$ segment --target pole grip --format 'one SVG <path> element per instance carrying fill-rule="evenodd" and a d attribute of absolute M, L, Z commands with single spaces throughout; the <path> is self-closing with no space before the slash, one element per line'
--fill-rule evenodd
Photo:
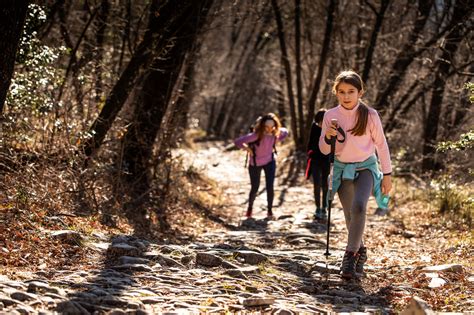
<path fill-rule="evenodd" d="M 332 163 L 334 162 L 335 150 L 336 140 L 337 136 L 332 136 L 330 140 L 330 163 Z M 334 118 L 332 119 L 331 120 L 331 127 L 335 127 L 337 131 L 338 124 L 338 120 Z"/>

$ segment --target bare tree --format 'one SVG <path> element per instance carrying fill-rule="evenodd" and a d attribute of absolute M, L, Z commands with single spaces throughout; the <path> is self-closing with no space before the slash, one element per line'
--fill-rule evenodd
<path fill-rule="evenodd" d="M 302 78 L 301 55 L 301 0 L 295 0 L 294 16 L 295 32 L 295 59 L 296 67 L 295 67 L 297 99 L 298 119 L 298 123 L 300 130 L 303 130 L 304 123 L 303 102 L 303 89 Z M 301 131 L 299 134 L 298 144 L 304 142 L 301 138 L 305 132 Z"/>
<path fill-rule="evenodd" d="M 281 16 L 281 12 L 277 2 L 277 0 L 271 0 L 277 26 L 279 42 L 282 56 L 282 62 L 285 70 L 287 91 L 290 110 L 291 126 L 294 141 L 298 144 L 299 135 L 299 131 L 297 125 L 297 120 L 292 80 L 292 75 L 291 66 L 286 45 L 283 21 Z"/>
<path fill-rule="evenodd" d="M 393 64 L 388 81 L 385 86 L 385 87 L 377 96 L 374 106 L 377 110 L 388 106 L 386 106 L 389 96 L 395 93 L 403 79 L 404 73 L 408 67 L 413 61 L 418 52 L 417 51 L 416 45 L 429 18 L 431 9 L 435 0 L 418 0 L 418 13 L 413 28 L 407 41 L 402 47 Z"/>
<path fill-rule="evenodd" d="M 102 65 L 104 55 L 104 51 L 105 33 L 107 25 L 107 21 L 110 11 L 110 5 L 108 0 L 102 0 L 99 9 L 97 21 L 96 42 L 96 55 L 94 60 L 95 64 L 95 71 L 96 75 L 95 98 L 97 104 L 100 100 L 103 88 Z"/>
<path fill-rule="evenodd" d="M 390 3 L 390 0 L 382 0 L 379 11 L 378 11 L 370 1 L 366 0 L 364 1 L 370 8 L 374 13 L 376 15 L 376 19 L 375 23 L 367 50 L 362 76 L 363 82 L 368 82 L 368 80 L 371 68 L 373 57 L 374 52 L 376 47 L 377 38 L 380 32 L 384 18 L 385 13 Z"/>
<path fill-rule="evenodd" d="M 327 10 L 326 27 L 324 36 L 323 43 L 321 50 L 317 73 L 312 86 L 311 93 L 308 100 L 308 113 L 307 113 L 305 130 L 310 130 L 315 110 L 315 105 L 318 95 L 320 88 L 321 83 L 326 62 L 330 48 L 333 27 L 334 19 L 334 13 L 338 5 L 338 0 L 329 0 L 328 3 Z M 306 138 L 300 145 L 304 147 L 306 143 Z"/>
<path fill-rule="evenodd" d="M 121 159 L 126 181 L 131 184 L 132 194 L 136 197 L 147 193 L 150 183 L 149 172 L 153 149 L 153 145 L 161 129 L 162 121 L 169 104 L 170 99 L 182 68 L 186 53 L 192 48 L 196 39 L 197 33 L 202 26 L 212 3 L 210 0 L 200 0 L 183 6 L 177 5 L 174 12 L 175 23 L 160 34 L 166 41 L 166 49 L 161 54 L 157 55 L 152 64 L 145 74 L 137 97 L 134 101 L 133 115 L 130 126 L 123 138 L 123 154 Z"/>
<path fill-rule="evenodd" d="M 460 43 L 466 34 L 472 31 L 473 26 L 467 27 L 462 24 L 458 24 L 445 38 L 441 56 L 437 59 L 434 83 L 434 88 L 432 92 L 430 105 L 429 106 L 423 133 L 423 154 L 422 171 L 434 170 L 435 166 L 435 145 L 438 131 L 443 98 L 446 86 L 446 79 L 453 64 L 455 55 Z M 456 21 L 462 21 L 467 16 L 471 16 L 473 10 L 473 6 L 471 2 L 467 0 L 458 0 L 455 4 L 451 20 Z"/>
<path fill-rule="evenodd" d="M 0 33 L 0 52 L 2 52 L 2 58 L 0 58 L 0 115 L 2 114 L 4 104 L 13 74 L 16 55 L 25 21 L 29 1 L 25 0 L 7 0 L 2 2 L 0 10 L 0 29 L 2 30 Z"/>
<path fill-rule="evenodd" d="M 165 49 L 169 42 L 169 38 L 164 39 L 159 36 L 165 29 L 178 29 L 177 19 L 180 15 L 176 12 L 177 8 L 173 1 L 162 2 L 154 0 L 150 7 L 148 28 L 143 39 L 140 43 L 131 59 L 107 98 L 105 104 L 96 120 L 93 123 L 89 130 L 90 137 L 83 144 L 82 149 L 86 156 L 91 156 L 101 145 L 107 133 L 126 100 L 135 83 L 140 71 L 148 66 L 153 59 L 156 53 Z M 182 5 L 178 11 L 185 10 L 188 5 Z"/>

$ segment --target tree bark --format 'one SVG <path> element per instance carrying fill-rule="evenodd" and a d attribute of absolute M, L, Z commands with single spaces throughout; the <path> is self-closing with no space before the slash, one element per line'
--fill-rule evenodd
<path fill-rule="evenodd" d="M 306 121 L 306 126 L 305 130 L 310 130 L 315 110 L 315 106 L 320 88 L 321 83 L 326 62 L 330 48 L 333 27 L 334 17 L 334 13 L 338 5 L 338 0 L 329 0 L 327 8 L 327 16 L 325 33 L 321 50 L 320 58 L 317 73 L 312 87 L 310 96 L 308 102 L 308 113 Z M 304 149 L 307 141 L 306 137 L 301 144 L 301 149 Z"/>
<path fill-rule="evenodd" d="M 295 66 L 296 76 L 297 104 L 298 114 L 298 121 L 299 129 L 303 131 L 304 129 L 303 97 L 302 77 L 301 58 L 301 20 L 301 0 L 295 0 L 295 60 L 296 68 Z M 302 137 L 304 132 L 300 132 L 299 135 L 298 143 L 302 143 Z"/>
<path fill-rule="evenodd" d="M 429 108 L 424 127 L 423 140 L 423 152 L 422 171 L 435 170 L 435 147 L 437 136 L 444 93 L 445 91 L 447 77 L 460 43 L 466 35 L 464 24 L 458 24 L 446 37 L 442 55 L 437 61 L 437 69 L 435 74 L 434 87 Z M 454 21 L 462 21 L 463 17 L 471 15 L 473 10 L 473 5 L 469 4 L 469 0 L 458 0 L 455 5 L 451 19 Z"/>
<path fill-rule="evenodd" d="M 290 109 L 291 127 L 294 141 L 298 145 L 299 134 L 297 125 L 297 121 L 295 105 L 292 83 L 291 66 L 290 64 L 285 40 L 283 23 L 280 10 L 278 5 L 277 0 L 271 0 L 272 5 L 277 25 L 279 42 L 282 55 L 282 61 L 284 66 L 286 77 L 286 82 L 289 104 Z"/>
<path fill-rule="evenodd" d="M 154 0 L 149 11 L 149 24 L 143 39 L 138 46 L 134 54 L 107 98 L 104 106 L 98 116 L 89 129 L 90 137 L 83 143 L 82 150 L 86 156 L 90 156 L 99 149 L 107 133 L 119 112 L 127 99 L 130 92 L 134 86 L 140 71 L 148 66 L 151 62 L 156 53 L 162 51 L 169 42 L 168 37 L 165 41 L 157 35 L 161 34 L 168 28 L 176 30 L 179 26 L 176 17 L 187 8 L 190 4 L 177 3 L 171 0 L 167 1 L 160 5 L 163 1 Z"/>
<path fill-rule="evenodd" d="M 374 107 L 379 110 L 386 105 L 390 96 L 395 94 L 403 78 L 405 72 L 408 67 L 413 61 L 417 53 L 416 43 L 420 36 L 428 20 L 434 0 L 419 0 L 418 5 L 418 13 L 413 30 L 411 32 L 408 40 L 401 49 L 392 67 L 391 73 L 385 88 L 377 95 Z"/>
<path fill-rule="evenodd" d="M 166 39 L 168 49 L 164 53 L 157 56 L 154 60 L 144 79 L 139 96 L 136 100 L 132 121 L 123 139 L 123 150 L 122 165 L 127 183 L 131 184 L 132 195 L 139 196 L 146 194 L 150 184 L 149 169 L 155 140 L 161 129 L 161 124 L 174 88 L 180 73 L 186 53 L 191 49 L 195 41 L 197 34 L 205 21 L 206 15 L 213 1 L 208 0 L 192 1 L 192 4 L 184 7 L 177 4 L 175 14 L 176 20 L 172 27 L 167 28 L 161 36 Z"/>
<path fill-rule="evenodd" d="M 365 60 L 364 65 L 362 77 L 363 82 L 368 82 L 368 80 L 372 64 L 373 56 L 375 49 L 378 35 L 380 32 L 386 11 L 389 5 L 390 0 L 382 0 L 381 3 L 380 10 L 377 12 L 367 0 L 366 2 L 372 9 L 376 15 L 376 19 L 367 51 Z"/>
<path fill-rule="evenodd" d="M 96 52 L 97 50 L 95 61 L 96 84 L 95 85 L 95 102 L 99 104 L 102 93 L 103 86 L 102 77 L 102 65 L 104 52 L 105 32 L 107 25 L 107 21 L 109 13 L 110 7 L 108 0 L 102 0 L 98 14 L 97 24 L 96 43 Z"/>
<path fill-rule="evenodd" d="M 176 147 L 178 143 L 180 143 L 184 137 L 188 124 L 188 115 L 192 99 L 193 99 L 194 85 L 195 68 L 201 46 L 201 42 L 196 42 L 195 45 L 191 50 L 186 57 L 184 67 L 185 67 L 182 79 L 180 83 L 181 86 L 177 94 L 176 101 L 172 103 L 172 110 L 170 122 L 165 131 L 163 139 L 160 145 L 160 151 L 162 152 L 171 147 Z"/>
<path fill-rule="evenodd" d="M 13 76 L 16 54 L 25 22 L 29 1 L 25 0 L 6 0 L 2 2 L 0 9 L 0 29 L 2 30 L 0 33 L 0 51 L 3 55 L 0 59 L 0 116 L 2 115 L 4 105 L 10 84 Z"/>

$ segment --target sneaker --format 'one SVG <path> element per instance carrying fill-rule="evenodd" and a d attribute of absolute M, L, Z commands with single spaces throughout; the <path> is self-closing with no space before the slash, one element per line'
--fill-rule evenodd
<path fill-rule="evenodd" d="M 325 208 L 317 208 L 315 214 L 315 219 L 318 220 L 326 220 L 327 218 L 327 212 Z"/>
<path fill-rule="evenodd" d="M 327 211 L 325 207 L 324 206 L 321 210 L 321 219 L 323 220 L 327 220 Z"/>
<path fill-rule="evenodd" d="M 387 208 L 388 209 L 377 208 L 375 212 L 374 211 L 374 215 L 383 216 L 387 215 L 389 213 L 389 209 Z"/>
<path fill-rule="evenodd" d="M 349 279 L 347 280 L 352 279 L 356 277 L 356 273 L 355 271 L 357 259 L 358 259 L 359 255 L 357 252 L 354 252 L 346 251 L 343 260 L 341 268 L 341 274 L 342 278 Z"/>
<path fill-rule="evenodd" d="M 274 218 L 272 210 L 268 210 L 270 211 L 267 211 L 267 218 L 269 219 L 273 219 Z"/>
<path fill-rule="evenodd" d="M 356 273 L 364 274 L 364 265 L 367 260 L 367 248 L 365 247 L 360 247 L 358 251 L 358 258 L 357 260 L 355 269 Z"/>

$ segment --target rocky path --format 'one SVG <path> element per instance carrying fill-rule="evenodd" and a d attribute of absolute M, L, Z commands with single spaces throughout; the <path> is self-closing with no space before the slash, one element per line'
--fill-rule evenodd
<path fill-rule="evenodd" d="M 324 257 L 326 230 L 324 224 L 313 221 L 312 216 L 314 209 L 310 184 L 289 188 L 283 175 L 277 176 L 275 220 L 265 219 L 265 193 L 260 194 L 256 203 L 255 219 L 244 220 L 241 216 L 244 212 L 249 185 L 241 151 L 224 152 L 222 143 L 207 147 L 203 146 L 193 155 L 192 166 L 218 182 L 229 201 L 225 210 L 229 218 L 227 228 L 208 232 L 200 236 L 198 240 L 186 245 L 159 245 L 127 235 L 110 237 L 98 234 L 86 237 L 72 232 L 64 232 L 63 239 L 79 238 L 94 251 L 89 265 L 79 269 L 53 270 L 32 273 L 27 281 L 13 281 L 0 275 L 0 314 L 49 314 L 53 313 L 76 314 L 174 314 L 233 313 L 304 314 L 338 312 L 390 313 L 394 311 L 386 299 L 383 291 L 374 289 L 374 283 L 383 271 L 372 257 L 369 261 L 368 275 L 359 281 L 345 282 L 337 275 L 345 241 L 343 214 L 337 201 L 334 206 L 330 258 Z M 369 215 L 367 227 L 369 233 L 385 224 L 385 218 Z M 374 213 L 374 204 L 371 200 L 369 212 Z M 109 258 L 104 263 L 98 261 L 101 256 Z M 281 165 L 290 161 L 278 161 Z"/>

